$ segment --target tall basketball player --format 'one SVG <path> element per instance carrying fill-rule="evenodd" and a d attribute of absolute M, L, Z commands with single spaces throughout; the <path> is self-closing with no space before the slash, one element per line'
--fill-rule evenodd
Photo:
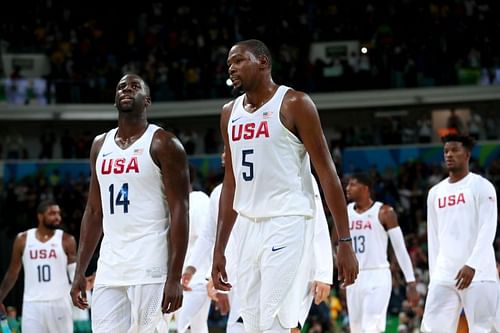
<path fill-rule="evenodd" d="M 309 278 L 311 262 L 305 262 L 304 253 L 312 252 L 314 200 L 309 154 L 317 173 L 328 205 L 333 214 L 341 241 L 337 257 L 340 278 L 345 286 L 354 283 L 358 270 L 357 262 L 351 246 L 347 215 L 343 191 L 324 137 L 316 107 L 306 94 L 274 83 L 271 74 L 271 55 L 266 45 L 259 40 L 246 40 L 233 45 L 228 55 L 229 75 L 235 90 L 245 93 L 224 106 L 221 116 L 221 132 L 225 146 L 225 173 L 223 183 L 213 263 L 212 276 L 216 289 L 228 291 L 232 286 L 227 282 L 224 251 L 232 228 L 237 218 L 239 234 L 237 280 L 243 322 L 247 331 L 256 332 L 288 332 L 299 323 L 303 290 Z"/>
<path fill-rule="evenodd" d="M 75 279 L 71 293 L 74 304 L 80 308 L 89 307 L 85 296 L 86 282 L 83 273 L 86 269 L 99 240 L 103 234 L 96 274 L 92 306 L 92 329 L 94 333 L 104 332 L 109 333 L 153 332 L 161 316 L 161 312 L 170 313 L 178 309 L 182 303 L 181 275 L 188 239 L 189 174 L 186 154 L 179 140 L 173 134 L 147 122 L 146 110 L 151 104 L 149 88 L 140 76 L 128 74 L 120 79 L 116 87 L 115 104 L 118 111 L 118 127 L 96 137 L 91 148 L 91 176 L 88 200 L 82 221 Z"/>

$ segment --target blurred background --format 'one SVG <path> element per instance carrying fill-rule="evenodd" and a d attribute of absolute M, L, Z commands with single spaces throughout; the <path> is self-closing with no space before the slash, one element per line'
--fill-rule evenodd
<path fill-rule="evenodd" d="M 13 239 L 17 233 L 36 225 L 35 208 L 40 199 L 53 198 L 61 204 L 65 229 L 78 239 L 80 223 L 87 195 L 89 174 L 88 157 L 93 137 L 116 126 L 117 110 L 113 107 L 116 84 L 123 74 L 132 72 L 141 75 L 151 87 L 153 104 L 148 113 L 149 120 L 175 132 L 183 143 L 195 170 L 194 187 L 208 194 L 221 181 L 219 115 L 222 105 L 231 99 L 226 60 L 228 48 L 240 39 L 260 38 L 269 46 L 273 55 L 273 73 L 275 81 L 309 93 L 317 106 L 332 156 L 342 180 L 355 171 L 369 172 L 374 181 L 374 197 L 396 207 L 416 271 L 420 294 L 425 298 L 427 283 L 425 200 L 428 188 L 443 179 L 441 135 L 451 132 L 468 133 L 477 139 L 470 170 L 483 174 L 498 187 L 500 182 L 500 2 L 491 0 L 444 0 L 330 1 L 312 0 L 238 1 L 216 0 L 203 6 L 197 1 L 170 2 L 150 1 L 117 4 L 89 1 L 84 3 L 36 0 L 11 2 L 0 14 L 0 271 L 4 273 L 8 265 Z M 395 263 L 387 332 L 417 332 L 423 306 L 411 309 L 404 301 L 404 281 Z M 335 286 L 330 301 L 312 309 L 309 332 L 347 332 L 348 319 L 342 290 Z M 22 276 L 4 303 L 17 307 L 19 316 L 22 297 Z M 210 327 L 214 332 L 223 329 L 225 318 L 212 309 Z"/>

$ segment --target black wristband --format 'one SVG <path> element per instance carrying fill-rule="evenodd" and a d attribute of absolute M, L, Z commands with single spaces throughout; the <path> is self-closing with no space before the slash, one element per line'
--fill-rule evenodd
<path fill-rule="evenodd" d="M 347 242 L 352 241 L 352 239 L 349 235 L 349 237 L 340 238 L 339 237 L 338 242 Z"/>

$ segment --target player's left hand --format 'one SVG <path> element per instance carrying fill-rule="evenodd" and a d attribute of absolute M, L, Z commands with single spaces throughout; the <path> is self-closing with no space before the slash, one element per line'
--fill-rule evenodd
<path fill-rule="evenodd" d="M 316 305 L 319 305 L 322 301 L 326 301 L 327 300 L 330 293 L 331 288 L 330 284 L 322 283 L 324 282 L 314 281 L 312 286 L 314 293 L 314 301 Z"/>
<path fill-rule="evenodd" d="M 456 283 L 456 287 L 460 290 L 467 288 L 470 284 L 475 274 L 475 269 L 469 266 L 465 265 L 459 271 L 455 279 L 457 281 Z"/>
<path fill-rule="evenodd" d="M 167 278 L 164 288 L 162 306 L 162 313 L 173 313 L 182 306 L 183 294 L 183 288 L 180 280 Z"/>

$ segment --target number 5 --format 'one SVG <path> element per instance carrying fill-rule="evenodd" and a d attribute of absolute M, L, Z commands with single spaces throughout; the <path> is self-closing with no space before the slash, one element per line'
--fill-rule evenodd
<path fill-rule="evenodd" d="M 250 181 L 254 178 L 253 162 L 250 162 L 246 160 L 247 156 L 254 153 L 254 150 L 252 149 L 244 149 L 246 150 L 242 150 L 242 166 L 248 167 L 249 169 L 248 174 L 247 172 L 243 172 L 242 175 L 244 180 L 246 181 Z"/>

